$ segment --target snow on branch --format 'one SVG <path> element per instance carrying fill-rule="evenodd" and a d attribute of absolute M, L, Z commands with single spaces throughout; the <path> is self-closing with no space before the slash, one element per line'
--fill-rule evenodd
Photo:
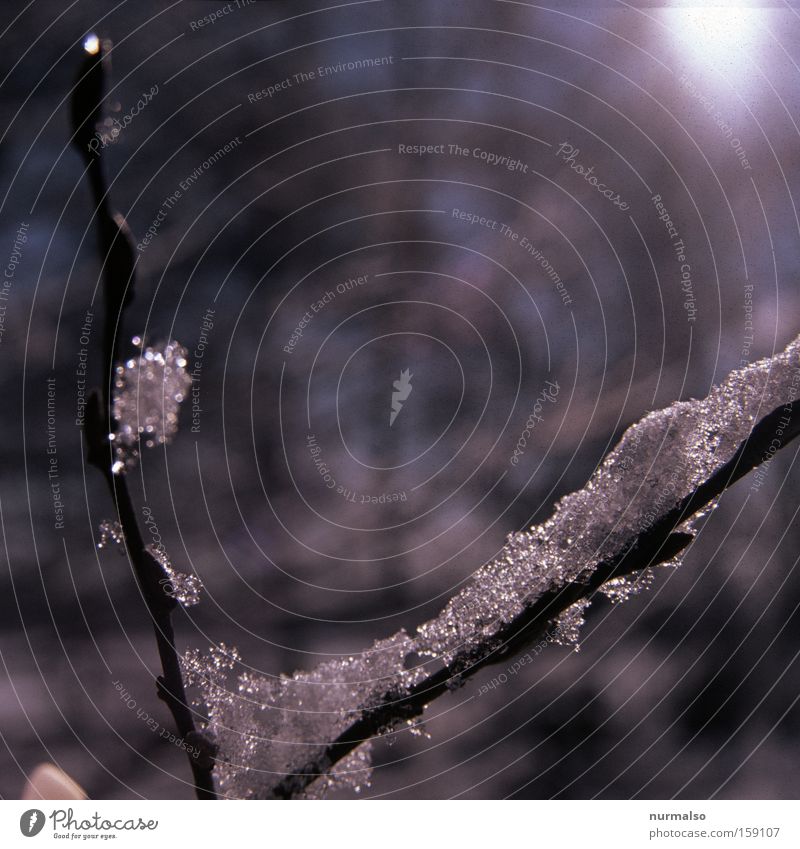
<path fill-rule="evenodd" d="M 208 713 L 208 727 L 218 746 L 216 770 L 221 794 L 233 798 L 285 798 L 323 795 L 337 782 L 357 789 L 369 780 L 370 739 L 405 726 L 417 729 L 417 719 L 432 700 L 487 665 L 506 658 L 553 629 L 561 642 L 576 644 L 585 608 L 598 590 L 619 602 L 649 583 L 654 565 L 676 562 L 693 538 L 694 522 L 714 507 L 721 492 L 800 434 L 800 336 L 779 355 L 734 372 L 704 399 L 681 402 L 650 414 L 629 428 L 583 489 L 560 499 L 550 519 L 528 530 L 510 534 L 499 555 L 476 571 L 470 583 L 432 620 L 421 625 L 413 637 L 401 631 L 360 654 L 323 663 L 315 669 L 276 678 L 243 672 L 231 689 L 227 680 L 240 658 L 221 646 L 206 656 L 191 652 L 183 657 L 185 680 L 199 688 Z"/>
<path fill-rule="evenodd" d="M 104 50 L 86 58 L 72 98 L 74 144 L 84 158 L 95 204 L 105 282 L 104 383 L 86 406 L 87 459 L 104 473 L 119 516 L 101 527 L 100 547 L 115 543 L 129 556 L 153 623 L 162 669 L 157 686 L 186 745 L 198 797 L 216 798 L 212 767 L 219 780 L 219 794 L 234 798 L 320 797 L 339 783 L 358 789 L 369 782 L 371 739 L 404 726 L 419 733 L 418 719 L 431 701 L 490 664 L 505 659 L 547 633 L 562 643 L 576 645 L 585 610 L 596 591 L 618 601 L 630 597 L 652 580 L 652 567 L 677 560 L 693 538 L 694 524 L 727 488 L 800 434 L 800 337 L 779 355 L 734 372 L 704 399 L 682 402 L 650 414 L 629 429 L 583 489 L 560 500 L 548 521 L 510 536 L 497 556 L 480 568 L 437 617 L 421 625 L 413 636 L 402 631 L 353 656 L 326 661 L 315 669 L 277 678 L 239 671 L 231 688 L 229 680 L 241 662 L 237 651 L 220 645 L 204 656 L 195 650 L 178 657 L 171 618 L 175 605 L 196 603 L 200 588 L 197 578 L 176 572 L 165 552 L 144 544 L 123 471 L 135 464 L 140 447 L 167 443 L 176 432 L 178 409 L 189 385 L 183 348 L 171 341 L 162 349 L 148 348 L 115 370 L 123 315 L 132 297 L 135 269 L 133 242 L 124 218 L 112 212 L 98 151 L 88 143 L 103 109 Z M 183 685 L 195 686 L 206 708 L 207 724 L 198 731 Z M 401 397 L 405 373 L 395 385 Z"/>

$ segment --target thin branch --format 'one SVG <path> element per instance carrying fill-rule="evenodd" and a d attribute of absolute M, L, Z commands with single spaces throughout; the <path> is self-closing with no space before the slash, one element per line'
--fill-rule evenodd
<path fill-rule="evenodd" d="M 187 700 L 175 642 L 172 615 L 178 603 L 167 592 L 163 569 L 146 548 L 125 476 L 112 473 L 113 446 L 108 437 L 116 430 L 113 415 L 113 384 L 124 311 L 132 299 L 135 276 L 135 253 L 129 228 L 121 214 L 111 212 L 95 129 L 101 118 L 108 59 L 105 46 L 99 46 L 97 52 L 84 58 L 72 95 L 73 141 L 85 162 L 96 209 L 99 250 L 103 260 L 105 319 L 103 338 L 103 390 L 93 392 L 88 402 L 85 429 L 88 462 L 97 467 L 105 478 L 115 504 L 133 571 L 153 624 L 162 671 L 157 680 L 157 693 L 169 709 L 190 761 L 197 798 L 216 799 L 213 777 L 213 747 L 207 737 L 197 730 Z"/>
<path fill-rule="evenodd" d="M 335 764 L 360 745 L 394 724 L 420 716 L 431 701 L 465 681 L 484 667 L 507 659 L 538 640 L 554 627 L 556 621 L 570 606 L 583 599 L 589 599 L 607 582 L 671 560 L 683 551 L 694 538 L 692 534 L 678 529 L 689 519 L 710 504 L 738 480 L 766 460 L 780 422 L 783 430 L 779 445 L 782 449 L 800 434 L 800 399 L 775 410 L 758 422 L 730 460 L 668 512 L 630 541 L 620 554 L 598 565 L 585 578 L 544 594 L 477 649 L 456 659 L 417 684 L 401 699 L 387 692 L 384 703 L 368 710 L 327 747 L 320 757 L 296 773 L 285 776 L 272 790 L 272 797 L 286 799 L 298 796 L 318 777 L 330 773 Z M 788 427 L 784 427 L 787 414 L 790 420 Z"/>
<path fill-rule="evenodd" d="M 398 723 L 420 716 L 431 701 L 462 683 L 485 667 L 507 659 L 546 634 L 566 610 L 579 601 L 589 600 L 608 582 L 675 559 L 691 542 L 695 536 L 681 526 L 774 452 L 777 430 L 781 430 L 780 449 L 800 435 L 800 399 L 776 409 L 757 423 L 730 460 L 658 520 L 634 535 L 616 556 L 588 569 L 582 577 L 541 595 L 511 621 L 477 647 L 461 654 L 401 695 L 388 691 L 379 705 L 367 709 L 314 760 L 296 773 L 284 776 L 270 793 L 275 798 L 292 798 L 302 793 L 316 779 L 331 772 L 339 761 L 363 743 Z M 107 437 L 116 429 L 112 414 L 114 373 L 123 314 L 132 296 L 135 271 L 135 255 L 130 232 L 122 216 L 111 212 L 97 144 L 92 144 L 94 129 L 101 117 L 106 56 L 103 49 L 85 59 L 73 96 L 74 142 L 84 159 L 96 206 L 99 242 L 104 264 L 105 331 L 103 344 L 104 378 L 102 393 L 93 393 L 88 405 L 85 430 L 89 462 L 101 469 L 114 499 L 134 573 L 153 622 L 163 674 L 157 678 L 159 696 L 165 701 L 187 748 L 198 798 L 216 798 L 212 773 L 214 762 L 213 744 L 195 726 L 192 712 L 188 705 L 175 644 L 171 615 L 177 604 L 166 592 L 162 568 L 145 547 L 125 477 L 112 473 L 113 449 Z"/>

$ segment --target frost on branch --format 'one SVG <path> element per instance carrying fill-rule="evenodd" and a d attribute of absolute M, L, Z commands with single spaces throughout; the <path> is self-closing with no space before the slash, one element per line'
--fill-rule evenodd
<path fill-rule="evenodd" d="M 186 369 L 187 350 L 173 341 L 159 348 L 147 347 L 137 356 L 116 367 L 114 384 L 113 413 L 118 428 L 109 436 L 115 447 L 115 461 L 112 468 L 115 474 L 120 474 L 136 465 L 142 441 L 147 448 L 169 442 L 177 431 L 179 407 L 193 381 Z M 137 336 L 133 344 L 142 344 Z"/>
<path fill-rule="evenodd" d="M 627 600 L 632 596 L 651 586 L 656 578 L 653 568 L 648 568 L 643 571 L 611 579 L 602 585 L 600 592 L 607 597 L 612 604 L 618 604 Z"/>
<path fill-rule="evenodd" d="M 293 676 L 267 677 L 244 671 L 239 674 L 235 684 L 228 687 L 224 674 L 235 667 L 238 656 L 215 649 L 207 656 L 187 652 L 183 659 L 187 683 L 199 687 L 208 715 L 208 729 L 213 733 L 219 750 L 215 770 L 221 794 L 233 798 L 264 798 L 285 774 L 300 771 L 320 758 L 326 746 L 366 710 L 400 698 L 420 677 L 420 672 L 404 670 L 404 660 L 412 648 L 410 638 L 403 630 L 390 638 L 376 642 L 371 649 L 358 654 L 326 661 L 310 672 L 296 672 Z M 307 788 L 306 797 L 321 797 L 333 787 L 349 787 L 357 791 L 369 784 L 370 746 L 367 741 L 337 764 L 330 775 L 322 775 Z"/>
<path fill-rule="evenodd" d="M 681 402 L 648 415 L 627 430 L 617 447 L 607 456 L 584 489 L 561 499 L 550 519 L 526 531 L 511 534 L 497 557 L 476 571 L 471 582 L 451 600 L 439 616 L 421 626 L 412 640 L 402 631 L 364 653 L 323 663 L 312 671 L 274 678 L 243 672 L 229 689 L 225 676 L 239 658 L 218 649 L 205 658 L 195 652 L 184 657 L 188 683 L 199 687 L 208 711 L 208 725 L 219 747 L 216 771 L 223 794 L 233 798 L 267 797 L 285 775 L 320 772 L 321 776 L 306 789 L 306 795 L 319 796 L 342 780 L 354 788 L 367 782 L 369 755 L 366 742 L 335 764 L 328 757 L 327 747 L 366 712 L 378 708 L 393 720 L 382 732 L 405 726 L 409 717 L 391 707 L 426 677 L 422 666 L 406 670 L 406 659 L 413 653 L 435 659 L 459 680 L 469 665 L 493 652 L 493 637 L 545 593 L 588 579 L 599 564 L 619 554 L 727 462 L 761 418 L 796 399 L 800 389 L 800 337 L 781 354 L 733 373 L 703 400 Z M 576 646 L 588 600 L 582 599 L 565 610 L 555 622 L 554 641 Z M 612 600 L 623 601 L 653 581 L 651 569 L 609 581 L 602 589 Z"/>
<path fill-rule="evenodd" d="M 510 534 L 499 555 L 476 572 L 472 581 L 448 605 L 438 618 L 420 627 L 417 639 L 417 652 L 452 662 L 458 655 L 479 655 L 482 644 L 544 593 L 589 576 L 599 563 L 616 555 L 728 461 L 759 419 L 795 399 L 800 391 L 800 337 L 782 353 L 732 373 L 704 399 L 676 403 L 663 410 L 651 413 L 628 429 L 615 449 L 607 456 L 584 489 L 560 499 L 551 518 L 530 530 Z M 649 582 L 647 574 L 638 579 L 622 579 L 606 590 L 619 600 Z"/>
<path fill-rule="evenodd" d="M 588 599 L 581 599 L 566 609 L 556 620 L 556 627 L 554 635 L 554 642 L 563 645 L 573 647 L 575 651 L 579 651 L 579 644 L 580 630 L 585 623 L 584 614 L 590 603 Z"/>
<path fill-rule="evenodd" d="M 99 538 L 97 544 L 97 549 L 102 550 L 111 547 L 112 543 L 116 547 L 120 553 L 125 553 L 125 540 L 122 528 L 118 521 L 102 520 L 99 526 Z"/>
<path fill-rule="evenodd" d="M 198 576 L 181 572 L 175 569 L 163 545 L 149 544 L 145 550 L 157 561 L 164 571 L 165 575 L 164 582 L 167 593 L 185 607 L 196 605 L 200 600 L 200 596 L 203 586 Z"/>

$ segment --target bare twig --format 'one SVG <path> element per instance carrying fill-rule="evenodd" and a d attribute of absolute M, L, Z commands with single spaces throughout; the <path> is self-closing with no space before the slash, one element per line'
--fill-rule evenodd
<path fill-rule="evenodd" d="M 484 667 L 506 659 L 540 638 L 552 628 L 561 614 L 578 601 L 591 598 L 606 582 L 672 560 L 693 541 L 693 534 L 677 529 L 686 521 L 717 498 L 729 487 L 765 460 L 779 423 L 789 413 L 790 425 L 783 428 L 779 447 L 784 447 L 800 434 L 800 399 L 779 408 L 760 420 L 729 461 L 674 507 L 630 541 L 621 554 L 599 565 L 583 580 L 575 581 L 543 595 L 477 649 L 456 659 L 414 686 L 406 696 L 399 698 L 388 692 L 382 704 L 367 711 L 328 746 L 320 757 L 296 773 L 285 776 L 272 791 L 274 798 L 292 798 L 300 794 L 318 777 L 330 773 L 335 764 L 361 744 L 395 723 L 419 716 L 434 699 L 463 682 Z"/>
<path fill-rule="evenodd" d="M 145 547 L 125 476 L 112 473 L 113 446 L 108 437 L 116 430 L 112 413 L 114 376 L 124 311 L 132 299 L 135 276 L 135 253 L 129 228 L 121 215 L 111 211 L 98 145 L 93 143 L 95 128 L 101 118 L 108 59 L 105 46 L 98 43 L 96 52 L 87 55 L 79 71 L 72 98 L 73 141 L 85 162 L 96 208 L 99 248 L 103 260 L 105 319 L 103 339 L 103 383 L 101 392 L 92 392 L 87 408 L 85 431 L 88 461 L 103 473 L 115 503 L 131 565 L 153 624 L 163 674 L 157 678 L 157 692 L 170 711 L 189 758 L 197 797 L 203 799 L 216 799 L 213 777 L 213 747 L 208 739 L 196 729 L 192 712 L 187 701 L 174 636 L 172 613 L 178 603 L 167 592 L 163 569 Z"/>
<path fill-rule="evenodd" d="M 380 704 L 363 711 L 360 717 L 324 749 L 323 754 L 297 772 L 284 776 L 271 792 L 274 798 L 292 798 L 302 793 L 316 779 L 331 772 L 335 765 L 355 748 L 395 724 L 420 716 L 433 699 L 460 685 L 484 667 L 508 658 L 543 636 L 572 604 L 589 599 L 608 582 L 672 560 L 690 544 L 694 534 L 682 528 L 685 522 L 721 495 L 726 489 L 774 453 L 775 434 L 780 422 L 782 449 L 800 434 L 800 401 L 794 401 L 761 418 L 730 460 L 673 508 L 630 539 L 619 554 L 588 570 L 583 577 L 543 594 L 478 647 L 462 653 L 417 684 L 401 697 L 388 691 Z M 114 373 L 122 318 L 133 292 L 135 257 L 130 232 L 122 216 L 111 212 L 97 144 L 91 145 L 94 129 L 102 113 L 105 56 L 102 48 L 86 58 L 73 94 L 74 141 L 84 159 L 95 200 L 100 248 L 104 261 L 105 332 L 103 345 L 104 377 L 102 392 L 93 394 L 88 405 L 85 431 L 89 461 L 102 471 L 114 499 L 134 572 L 154 626 L 163 675 L 158 677 L 158 693 L 167 705 L 187 748 L 198 798 L 216 798 L 212 775 L 214 756 L 212 743 L 195 727 L 192 711 L 188 706 L 175 643 L 171 615 L 177 603 L 166 593 L 162 568 L 145 547 L 124 475 L 112 474 L 113 450 L 107 436 L 116 429 L 112 414 Z"/>

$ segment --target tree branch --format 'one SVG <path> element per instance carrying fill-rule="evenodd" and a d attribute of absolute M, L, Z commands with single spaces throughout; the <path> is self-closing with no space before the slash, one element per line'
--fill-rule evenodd
<path fill-rule="evenodd" d="M 800 400 L 796 400 L 773 411 L 758 422 L 730 460 L 674 507 L 629 542 L 619 555 L 600 564 L 581 580 L 571 582 L 538 598 L 518 616 L 474 651 L 463 655 L 417 684 L 401 699 L 388 692 L 383 704 L 368 710 L 325 749 L 322 755 L 298 772 L 285 776 L 272 790 L 272 797 L 287 799 L 299 796 L 316 778 L 330 773 L 335 764 L 360 745 L 395 724 L 419 716 L 431 701 L 462 683 L 486 666 L 505 660 L 539 639 L 551 629 L 561 614 L 578 601 L 590 598 L 607 582 L 671 560 L 684 550 L 693 539 L 693 534 L 679 530 L 681 525 L 717 498 L 730 486 L 766 460 L 780 422 L 788 415 L 790 420 L 779 441 L 782 449 L 800 434 Z"/>
<path fill-rule="evenodd" d="M 270 792 L 273 798 L 292 798 L 304 792 L 315 779 L 330 773 L 338 762 L 364 742 L 397 724 L 420 716 L 431 701 L 462 683 L 485 667 L 508 658 L 547 633 L 570 606 L 589 599 L 608 582 L 674 559 L 695 537 L 680 526 L 773 453 L 776 440 L 782 449 L 800 434 L 800 401 L 791 401 L 758 421 L 731 459 L 670 510 L 630 539 L 619 554 L 588 569 L 580 578 L 540 595 L 512 620 L 478 646 L 462 653 L 401 695 L 386 691 L 380 704 L 367 709 L 314 760 L 295 773 L 284 776 Z M 158 693 L 170 710 L 189 757 L 198 798 L 216 798 L 213 779 L 214 750 L 207 736 L 197 730 L 187 701 L 174 636 L 171 616 L 177 602 L 166 592 L 163 569 L 145 547 L 125 477 L 111 472 L 115 454 L 108 436 L 114 432 L 113 385 L 123 314 L 131 299 L 135 274 L 135 254 L 131 234 L 122 216 L 111 211 L 94 130 L 101 117 L 107 57 L 103 46 L 85 59 L 72 95 L 73 140 L 85 162 L 95 202 L 100 253 L 103 258 L 105 321 L 103 340 L 104 369 L 102 391 L 93 393 L 88 403 L 85 430 L 89 462 L 103 473 L 114 500 L 133 571 L 153 623 L 163 674 L 157 678 Z"/>
<path fill-rule="evenodd" d="M 130 231 L 123 217 L 111 211 L 95 129 L 101 118 L 108 59 L 105 46 L 98 44 L 97 51 L 86 56 L 79 71 L 72 95 L 73 141 L 85 162 L 95 205 L 99 249 L 103 262 L 105 319 L 103 335 L 103 380 L 101 392 L 92 392 L 87 406 L 85 429 L 88 462 L 98 468 L 104 476 L 115 504 L 131 565 L 153 624 L 162 671 L 157 680 L 157 693 L 169 709 L 190 761 L 197 798 L 216 799 L 212 774 L 214 750 L 208 738 L 196 729 L 192 712 L 188 705 L 175 642 L 172 615 L 177 603 L 167 592 L 164 570 L 145 547 L 125 475 L 113 473 L 114 447 L 109 438 L 116 426 L 113 416 L 113 385 L 124 311 L 132 299 L 135 276 L 135 253 Z"/>

